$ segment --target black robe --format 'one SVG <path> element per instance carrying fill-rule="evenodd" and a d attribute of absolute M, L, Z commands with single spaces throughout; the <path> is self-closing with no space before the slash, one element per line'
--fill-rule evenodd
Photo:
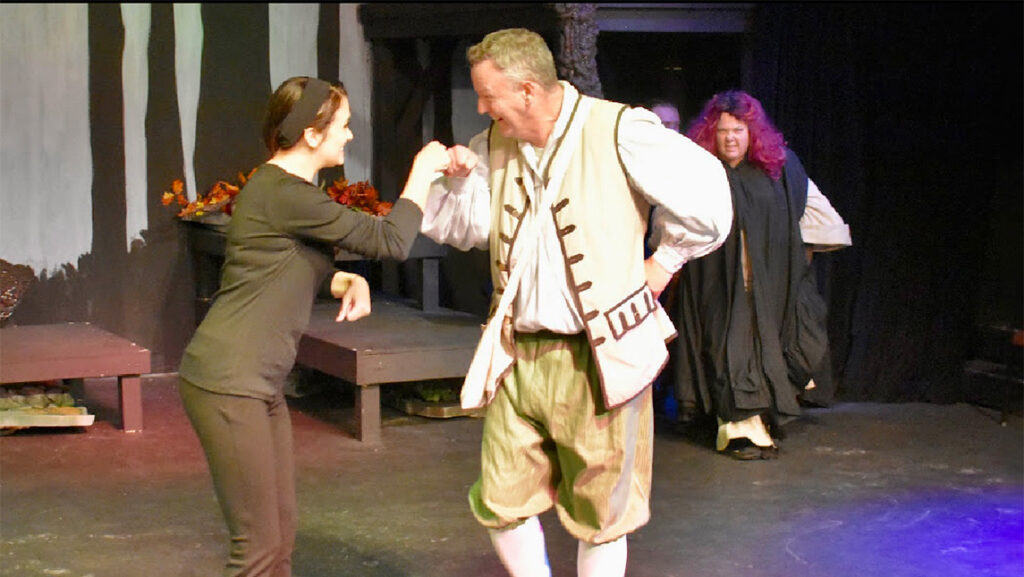
<path fill-rule="evenodd" d="M 815 368 L 820 366 L 826 354 L 825 309 L 814 283 L 798 225 L 807 200 L 807 176 L 797 156 L 788 150 L 782 177 L 777 182 L 744 160 L 734 168 L 725 166 L 729 178 L 734 210 L 733 228 L 721 248 L 683 266 L 671 310 L 680 335 L 674 342 L 674 387 L 679 410 L 715 415 L 726 421 L 739 421 L 755 415 L 767 415 L 769 423 L 776 423 L 779 417 L 800 415 L 798 396 Z M 740 243 L 745 236 L 753 286 L 750 291 L 744 289 Z"/>

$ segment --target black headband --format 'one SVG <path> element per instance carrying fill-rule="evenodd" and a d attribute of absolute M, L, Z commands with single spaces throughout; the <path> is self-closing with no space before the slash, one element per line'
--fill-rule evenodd
<path fill-rule="evenodd" d="M 331 84 L 316 78 L 310 78 L 307 82 L 302 94 L 292 107 L 290 112 L 281 123 L 278 130 L 280 135 L 286 140 L 289 147 L 297 143 L 306 128 L 310 126 L 316 119 L 317 114 L 330 92 Z"/>

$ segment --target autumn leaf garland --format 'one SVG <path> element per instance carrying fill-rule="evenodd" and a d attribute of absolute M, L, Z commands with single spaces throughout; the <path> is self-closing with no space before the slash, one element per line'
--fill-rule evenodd
<path fill-rule="evenodd" d="M 256 169 L 252 169 L 247 175 L 238 172 L 238 184 L 233 184 L 226 181 L 217 181 L 209 191 L 192 202 L 188 201 L 184 193 L 184 182 L 180 179 L 174 179 L 169 190 L 162 193 L 161 201 L 164 206 L 176 205 L 182 207 L 177 214 L 177 218 L 188 219 L 199 218 L 208 213 L 221 212 L 230 216 L 235 198 Z M 350 184 L 346 179 L 338 179 L 326 188 L 325 193 L 334 201 L 358 211 L 377 216 L 386 216 L 393 207 L 393 202 L 381 201 L 377 189 L 365 181 Z"/>
<path fill-rule="evenodd" d="M 171 190 L 162 193 L 161 201 L 164 206 L 175 204 L 183 207 L 177 214 L 178 218 L 188 219 L 201 217 L 210 212 L 222 212 L 230 216 L 232 210 L 234 198 L 256 170 L 255 168 L 246 175 L 240 172 L 237 174 L 238 185 L 221 180 L 215 183 L 208 192 L 190 203 L 184 193 L 184 182 L 180 179 L 175 179 L 171 185 Z"/>
<path fill-rule="evenodd" d="M 369 214 L 379 216 L 386 216 L 391 210 L 394 203 L 380 200 L 377 189 L 364 180 L 350 185 L 346 179 L 335 180 L 327 189 L 326 193 L 334 200 L 339 203 Z"/>

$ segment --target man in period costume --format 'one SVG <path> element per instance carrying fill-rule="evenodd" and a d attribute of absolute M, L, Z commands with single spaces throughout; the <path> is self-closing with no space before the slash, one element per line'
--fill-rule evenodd
<path fill-rule="evenodd" d="M 492 125 L 464 146 L 451 147 L 448 177 L 433 186 L 421 229 L 427 236 L 460 249 L 489 248 L 494 292 L 491 316 L 461 393 L 464 407 L 487 406 L 483 435 L 481 476 L 469 493 L 472 512 L 489 531 L 500 558 L 512 576 L 550 576 L 539 515 L 554 506 L 566 530 L 579 540 L 578 574 L 623 576 L 626 564 L 626 536 L 649 520 L 653 418 L 650 385 L 668 359 L 666 343 L 676 331 L 656 298 L 684 262 L 715 250 L 727 235 L 732 218 L 727 178 L 719 160 L 683 136 L 665 128 L 652 112 L 582 95 L 572 85 L 557 80 L 552 54 L 539 34 L 518 28 L 491 33 L 467 51 L 479 112 L 493 118 Z M 644 238 L 653 205 L 653 255 L 644 259 Z"/>

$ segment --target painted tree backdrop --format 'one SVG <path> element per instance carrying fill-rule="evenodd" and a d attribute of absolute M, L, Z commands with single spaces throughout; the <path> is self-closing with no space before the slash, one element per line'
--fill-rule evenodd
<path fill-rule="evenodd" d="M 0 9 L 0 83 L 3 87 L 0 121 L 4 134 L 0 163 L 4 184 L 0 192 L 0 258 L 32 267 L 39 278 L 13 316 L 27 324 L 81 320 L 93 322 L 153 349 L 156 369 L 173 370 L 194 324 L 191 263 L 182 228 L 171 209 L 160 205 L 160 195 L 176 177 L 185 180 L 190 199 L 220 179 L 231 180 L 266 159 L 259 132 L 266 100 L 278 83 L 293 75 L 311 75 L 344 81 L 352 95 L 354 142 L 349 146 L 345 171 L 353 180 L 368 179 L 372 161 L 368 54 L 354 4 L 4 4 Z"/>

